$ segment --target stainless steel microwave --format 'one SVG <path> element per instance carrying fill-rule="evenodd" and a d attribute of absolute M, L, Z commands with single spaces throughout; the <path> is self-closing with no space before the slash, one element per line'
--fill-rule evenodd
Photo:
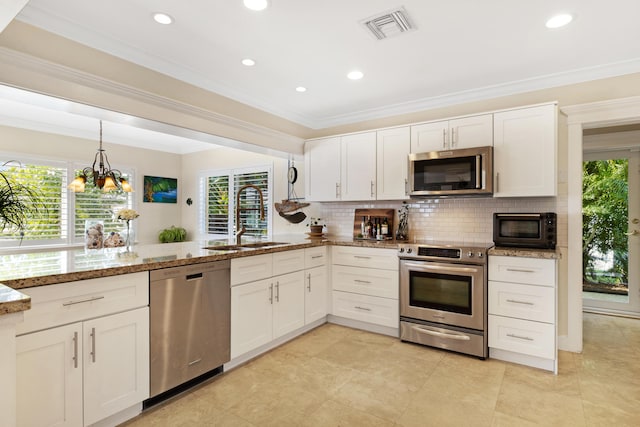
<path fill-rule="evenodd" d="M 493 192 L 493 147 L 489 146 L 419 153 L 409 154 L 409 170 L 410 196 L 432 197 L 453 196 L 490 196 Z"/>
<path fill-rule="evenodd" d="M 555 249 L 557 237 L 557 215 L 551 211 L 544 213 L 494 213 L 493 226 L 493 240 L 496 246 L 500 246 L 528 248 Z"/>

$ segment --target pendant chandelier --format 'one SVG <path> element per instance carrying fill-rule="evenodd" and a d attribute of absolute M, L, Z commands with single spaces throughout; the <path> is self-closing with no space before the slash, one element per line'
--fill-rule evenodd
<path fill-rule="evenodd" d="M 100 121 L 100 131 L 99 148 L 95 156 L 93 166 L 84 168 L 81 174 L 74 179 L 68 187 L 74 192 L 84 192 L 86 183 L 88 179 L 92 180 L 94 185 L 104 192 L 108 192 L 114 190 L 121 190 L 125 192 L 132 192 L 133 190 L 131 186 L 119 170 L 111 168 L 107 155 L 102 146 L 102 121 Z M 96 164 L 99 167 L 96 169 Z"/>

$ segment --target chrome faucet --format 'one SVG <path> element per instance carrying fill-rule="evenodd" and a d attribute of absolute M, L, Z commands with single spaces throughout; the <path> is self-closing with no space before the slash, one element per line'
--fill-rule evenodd
<path fill-rule="evenodd" d="M 248 211 L 259 210 L 254 208 L 250 209 L 240 207 L 240 197 L 242 192 L 248 188 L 253 188 L 258 192 L 260 203 L 259 212 L 260 210 L 260 219 L 264 221 L 264 203 L 263 194 L 259 187 L 252 184 L 248 184 L 241 187 L 238 191 L 236 197 L 236 229 L 239 230 L 236 234 L 236 244 L 241 246 L 241 239 L 242 235 L 246 232 L 246 228 L 241 222 L 241 211 Z"/>

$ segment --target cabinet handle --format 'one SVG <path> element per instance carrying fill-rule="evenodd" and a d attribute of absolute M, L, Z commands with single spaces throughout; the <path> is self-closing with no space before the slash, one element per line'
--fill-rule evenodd
<path fill-rule="evenodd" d="M 371 282 L 369 281 L 357 279 L 354 279 L 354 282 L 358 283 L 367 284 L 371 284 Z"/>
<path fill-rule="evenodd" d="M 354 258 L 359 259 L 371 259 L 371 257 L 369 256 L 364 256 L 354 255 Z"/>
<path fill-rule="evenodd" d="M 496 187 L 495 192 L 498 193 L 499 193 L 500 190 L 499 181 L 500 183 L 499 178 L 499 172 L 497 172 L 496 175 Z"/>
<path fill-rule="evenodd" d="M 511 268 L 507 268 L 506 270 L 512 272 L 532 273 L 536 273 L 535 272 L 534 270 L 524 269 Z"/>
<path fill-rule="evenodd" d="M 307 286 L 308 292 L 311 292 L 311 273 L 308 273 L 307 276 L 308 284 Z"/>
<path fill-rule="evenodd" d="M 454 148 L 456 143 L 455 132 L 455 128 L 452 128 L 451 131 L 451 148 Z"/>
<path fill-rule="evenodd" d="M 91 338 L 91 350 L 90 354 L 92 358 L 92 362 L 95 363 L 96 361 L 96 343 L 95 328 L 92 328 L 90 336 Z"/>
<path fill-rule="evenodd" d="M 310 258 L 315 259 L 321 258 L 324 256 L 322 255 L 315 255 L 317 256 L 313 256 Z"/>
<path fill-rule="evenodd" d="M 507 334 L 508 337 L 524 340 L 529 341 L 534 341 L 534 339 L 529 337 L 516 335 L 514 334 Z"/>
<path fill-rule="evenodd" d="M 277 281 L 276 284 L 276 302 L 279 302 L 279 281 Z"/>
<path fill-rule="evenodd" d="M 74 363 L 74 368 L 78 368 L 78 332 L 74 332 L 73 340 L 73 344 L 74 348 L 73 347 L 74 354 L 72 358 L 72 359 Z"/>
<path fill-rule="evenodd" d="M 339 186 L 341 185 L 338 183 L 336 183 L 336 199 L 338 199 L 340 195 Z"/>
<path fill-rule="evenodd" d="M 446 133 L 447 133 L 446 129 L 443 129 L 443 139 L 442 148 L 445 149 L 446 149 Z"/>
<path fill-rule="evenodd" d="M 406 178 L 404 179 L 405 185 L 404 183 L 405 187 L 405 195 L 409 195 L 408 183 L 408 179 Z"/>
<path fill-rule="evenodd" d="M 370 190 L 371 188 L 370 192 L 372 199 L 375 196 L 374 181 L 370 181 Z"/>
<path fill-rule="evenodd" d="M 273 283 L 271 283 L 269 288 L 270 292 L 269 300 L 270 304 L 273 304 Z"/>
<path fill-rule="evenodd" d="M 356 306 L 353 308 L 364 311 L 369 311 L 370 313 L 371 309 L 369 308 L 364 307 Z"/>
<path fill-rule="evenodd" d="M 85 303 L 100 300 L 106 298 L 103 296 L 97 296 L 95 297 L 91 297 L 83 300 L 71 301 L 66 302 L 61 305 L 65 306 L 70 306 L 72 305 Z"/>
<path fill-rule="evenodd" d="M 520 304 L 533 306 L 534 304 L 534 303 L 526 301 L 521 301 L 517 300 L 507 299 L 506 301 L 510 303 Z"/>

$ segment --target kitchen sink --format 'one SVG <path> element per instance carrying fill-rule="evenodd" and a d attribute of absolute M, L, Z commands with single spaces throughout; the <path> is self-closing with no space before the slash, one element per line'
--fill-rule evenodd
<path fill-rule="evenodd" d="M 289 244 L 285 242 L 256 242 L 254 243 L 247 243 L 239 245 L 220 245 L 208 246 L 203 249 L 210 250 L 248 250 L 261 248 L 265 248 L 273 246 L 284 245 Z"/>

